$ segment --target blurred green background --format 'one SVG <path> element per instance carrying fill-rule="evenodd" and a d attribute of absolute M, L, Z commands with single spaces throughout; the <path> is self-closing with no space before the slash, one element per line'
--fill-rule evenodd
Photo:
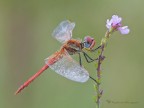
<path fill-rule="evenodd" d="M 102 83 L 101 87 L 105 91 L 101 99 L 101 108 L 142 108 L 144 99 L 144 89 L 143 85 L 144 79 L 144 65 L 143 61 L 144 49 L 143 51 L 144 41 L 143 31 L 144 25 L 144 12 L 143 14 L 144 6 L 144 0 L 0 0 L 0 71 L 0 108 L 95 108 L 95 104 L 93 100 L 94 92 L 93 85 L 93 81 L 89 80 L 88 82 L 82 84 L 71 81 L 64 78 L 49 69 L 44 73 L 27 88 L 18 95 L 14 95 L 14 93 L 20 85 L 41 68 L 44 64 L 44 59 L 59 49 L 61 44 L 51 36 L 53 29 L 62 21 L 68 19 L 77 23 L 73 33 L 73 38 L 80 38 L 82 39 L 87 35 L 93 36 L 99 45 L 102 37 L 104 36 L 106 29 L 105 25 L 106 19 L 111 18 L 112 14 L 117 14 L 123 18 L 123 25 L 128 25 L 131 31 L 129 35 L 120 35 L 118 32 L 113 34 L 108 43 L 105 53 L 106 58 L 102 66 L 103 75 L 102 76 Z M 83 59 L 83 64 L 92 76 L 95 76 L 95 70 L 94 63 L 88 64 Z M 118 103 L 109 103 L 108 101 L 120 102 Z M 77 56 L 73 57 L 78 60 Z M 137 102 L 134 104 L 129 102 Z"/>

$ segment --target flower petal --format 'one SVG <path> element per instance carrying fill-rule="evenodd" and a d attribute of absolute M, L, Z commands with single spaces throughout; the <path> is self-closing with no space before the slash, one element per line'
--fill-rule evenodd
<path fill-rule="evenodd" d="M 106 26 L 109 30 L 111 27 L 112 22 L 110 21 L 108 20 L 110 19 L 107 19 Z"/>
<path fill-rule="evenodd" d="M 118 29 L 121 33 L 122 34 L 128 34 L 130 32 L 130 28 L 129 30 L 128 26 L 122 26 L 124 27 L 119 27 Z"/>
<path fill-rule="evenodd" d="M 115 26 L 120 23 L 121 23 L 122 19 L 123 18 L 116 16 L 118 15 L 113 15 L 111 21 L 112 19 L 112 23 L 114 27 Z"/>

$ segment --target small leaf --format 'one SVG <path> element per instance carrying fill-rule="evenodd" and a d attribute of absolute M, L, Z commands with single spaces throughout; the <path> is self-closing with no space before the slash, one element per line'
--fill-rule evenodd
<path fill-rule="evenodd" d="M 101 83 L 101 79 L 96 79 L 96 81 L 100 84 Z"/>
<path fill-rule="evenodd" d="M 104 94 L 103 93 L 103 90 L 100 90 L 100 95 Z"/>
<path fill-rule="evenodd" d="M 106 45 L 107 38 L 102 38 L 101 43 L 101 45 Z"/>
<path fill-rule="evenodd" d="M 95 63 L 95 67 L 97 68 L 98 67 L 98 63 Z"/>
<path fill-rule="evenodd" d="M 101 52 L 101 51 L 99 48 L 98 53 L 99 56 Z"/>
<path fill-rule="evenodd" d="M 103 93 L 103 90 L 100 90 L 100 92 L 98 96 L 100 99 Z"/>
<path fill-rule="evenodd" d="M 94 96 L 93 99 L 96 103 L 97 101 L 97 96 Z"/>
<path fill-rule="evenodd" d="M 94 88 L 96 92 L 98 89 L 97 85 L 94 84 Z"/>

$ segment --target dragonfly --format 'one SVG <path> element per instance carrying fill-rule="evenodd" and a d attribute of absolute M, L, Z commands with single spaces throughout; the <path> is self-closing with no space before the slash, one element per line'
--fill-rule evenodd
<path fill-rule="evenodd" d="M 95 47 L 96 43 L 95 39 L 89 36 L 87 36 L 85 37 L 83 43 L 81 40 L 75 39 L 72 38 L 72 32 L 75 26 L 75 23 L 68 20 L 64 20 L 66 21 L 62 21 L 54 30 L 52 34 L 52 36 L 60 42 L 62 43 L 62 45 L 59 51 L 57 51 L 53 54 L 47 58 L 45 60 L 45 65 L 36 73 L 20 86 L 15 93 L 16 94 L 18 94 L 19 93 L 33 81 L 47 69 L 50 68 L 56 72 L 57 73 L 68 79 L 78 82 L 82 82 L 81 83 L 85 82 L 90 78 L 94 80 L 94 78 L 90 77 L 88 71 L 82 66 L 81 55 L 82 52 L 85 58 L 88 63 L 92 62 L 98 59 L 93 59 L 83 50 L 85 49 L 89 51 L 94 52 L 98 49 L 102 47 L 100 46 L 95 49 L 94 50 L 94 45 Z M 79 56 L 79 63 L 74 60 L 70 55 L 75 55 L 73 54 L 78 54 Z"/>

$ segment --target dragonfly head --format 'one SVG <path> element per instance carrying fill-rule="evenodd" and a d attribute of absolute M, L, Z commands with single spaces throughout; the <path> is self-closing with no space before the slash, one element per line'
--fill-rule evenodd
<path fill-rule="evenodd" d="M 86 36 L 84 39 L 84 48 L 85 48 L 89 50 L 90 50 L 94 47 L 96 43 L 94 39 L 95 38 L 89 37 L 91 36 Z"/>

